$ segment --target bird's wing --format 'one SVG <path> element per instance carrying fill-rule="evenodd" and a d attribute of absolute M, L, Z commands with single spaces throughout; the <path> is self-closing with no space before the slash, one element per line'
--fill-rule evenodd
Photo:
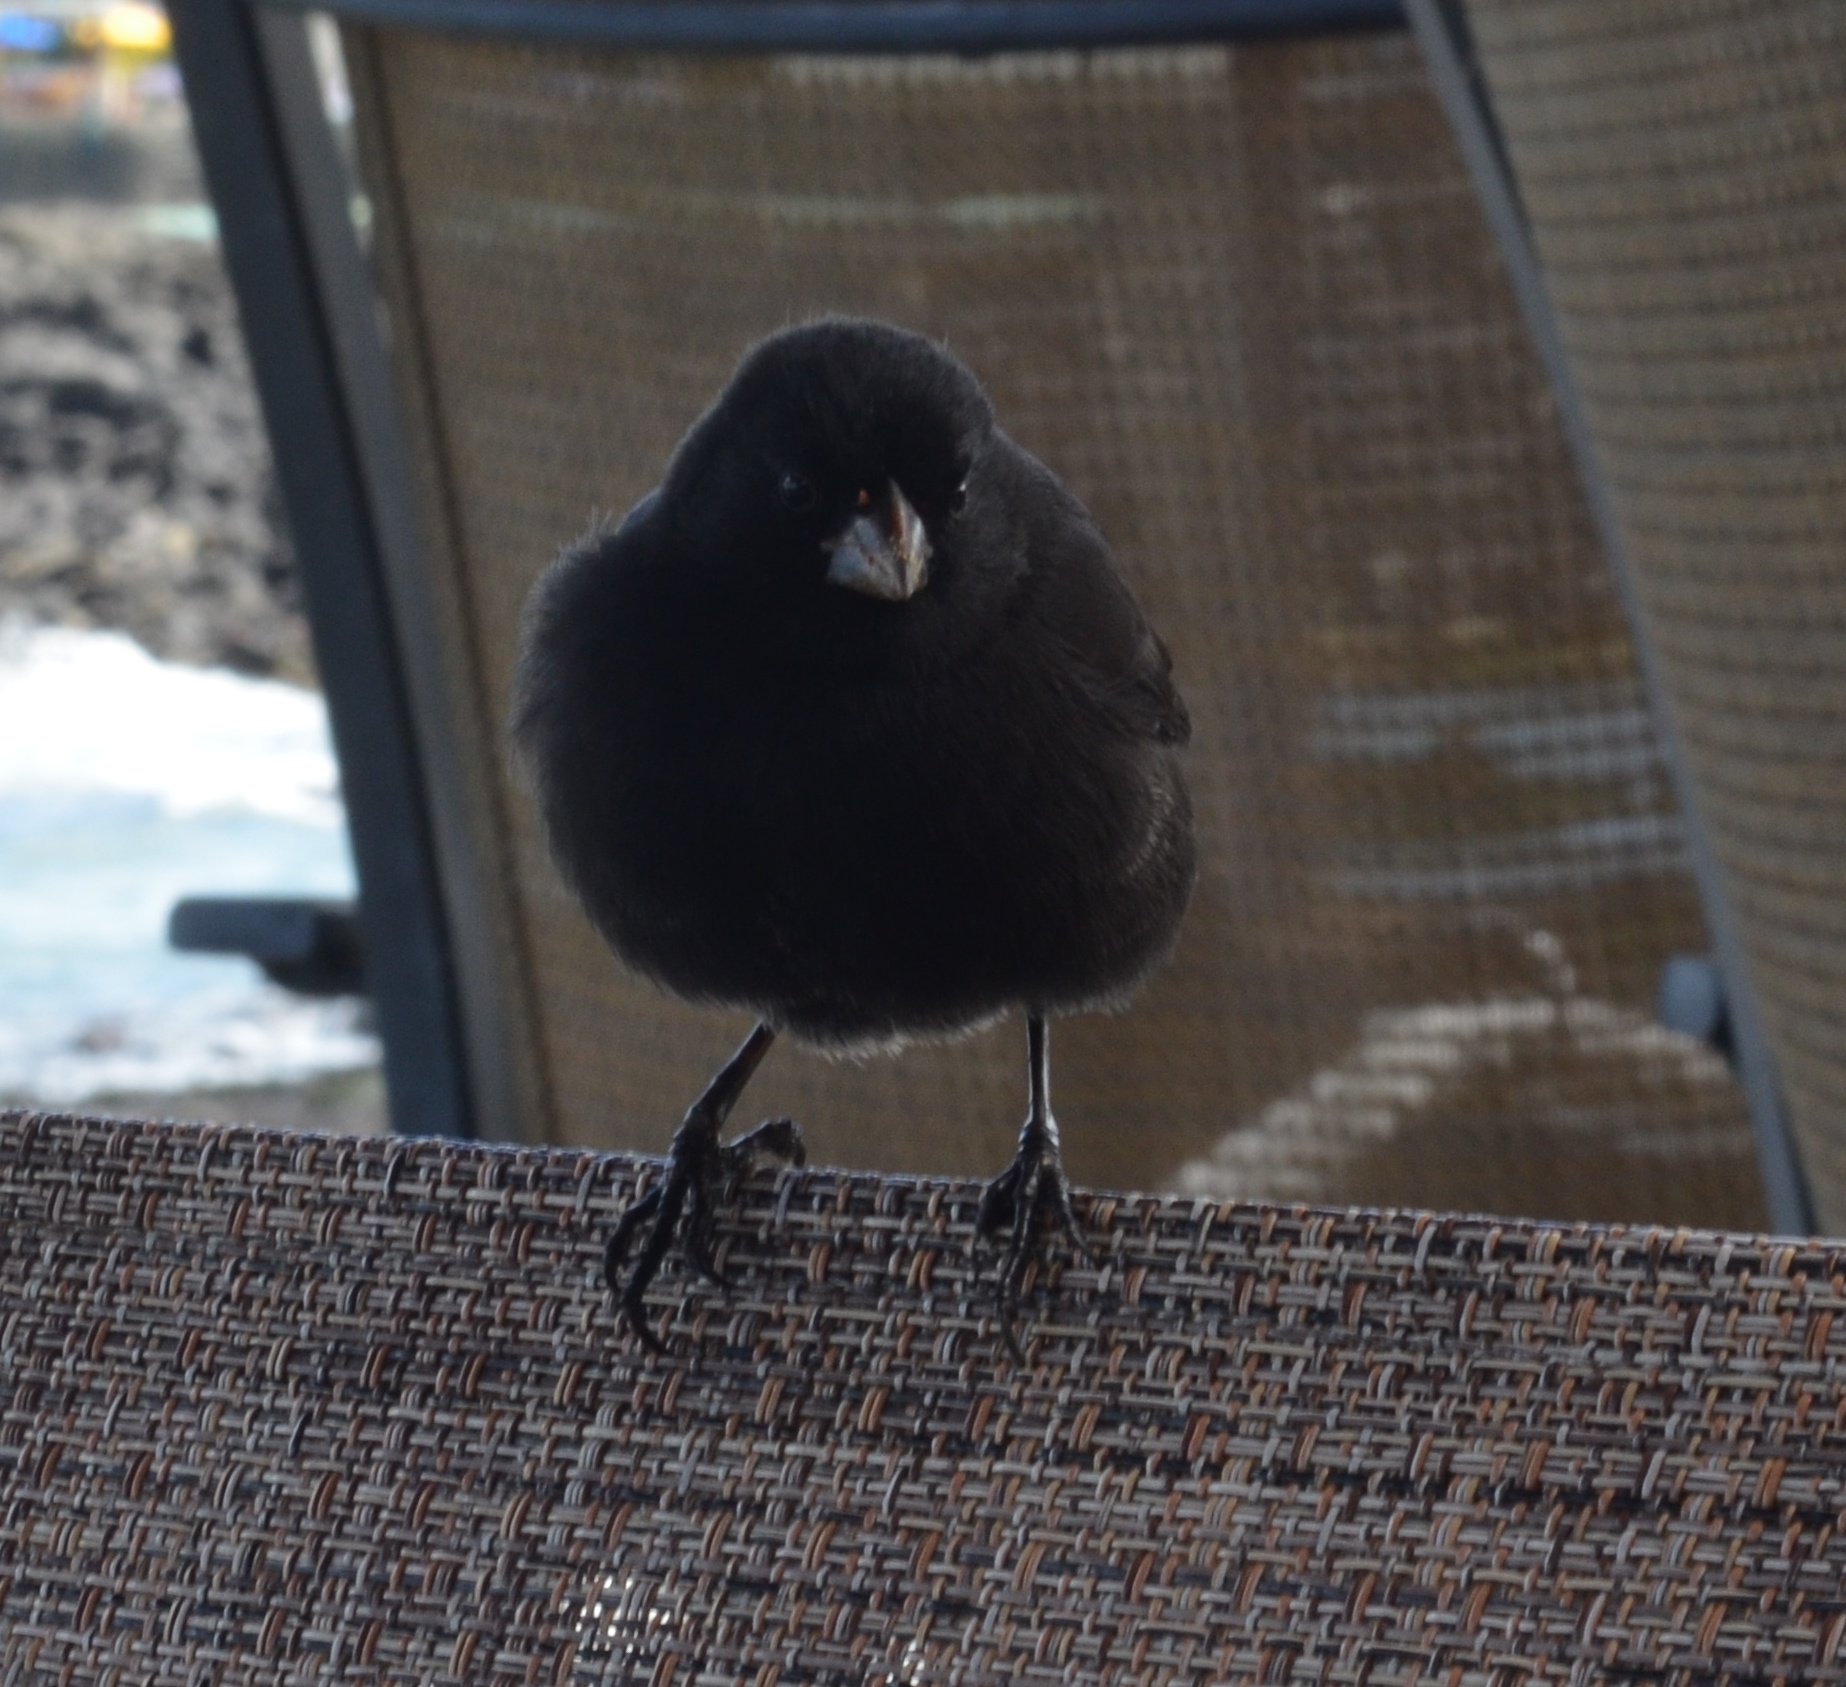
<path fill-rule="evenodd" d="M 1101 703 L 1127 736 L 1180 746 L 1190 741 L 1189 714 L 1173 680 L 1171 653 L 1148 621 L 1118 569 L 1108 543 L 1082 506 L 1046 470 L 1038 469 L 1056 497 L 1041 496 L 1032 502 L 1039 515 L 1029 539 L 1032 611 L 1085 682 L 1085 691 Z"/>
<path fill-rule="evenodd" d="M 1135 604 L 1135 611 L 1140 620 L 1140 636 L 1132 663 L 1117 687 L 1150 735 L 1163 742 L 1181 747 L 1190 741 L 1191 723 L 1187 708 L 1173 680 L 1171 652 L 1156 631 L 1148 624 Z"/>

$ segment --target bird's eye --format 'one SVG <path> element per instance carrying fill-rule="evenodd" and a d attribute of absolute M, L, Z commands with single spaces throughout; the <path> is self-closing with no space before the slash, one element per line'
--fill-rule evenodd
<path fill-rule="evenodd" d="M 801 513 L 812 509 L 816 501 L 816 493 L 812 482 L 797 472 L 789 471 L 783 473 L 778 484 L 778 496 L 782 506 L 792 512 Z"/>

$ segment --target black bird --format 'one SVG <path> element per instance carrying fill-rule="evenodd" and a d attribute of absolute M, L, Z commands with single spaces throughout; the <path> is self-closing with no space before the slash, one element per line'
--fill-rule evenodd
<path fill-rule="evenodd" d="M 1190 733 L 1166 648 L 1145 620 L 1094 521 L 1052 474 L 1002 432 L 975 377 L 935 342 L 875 321 L 828 318 L 776 334 L 755 347 L 617 532 L 594 532 L 563 552 L 534 590 L 526 612 L 514 721 L 558 864 L 599 931 L 628 966 L 687 999 L 753 1011 L 761 1022 L 688 1112 L 672 1143 L 667 1178 L 625 1213 L 607 1245 L 606 1277 L 640 1339 L 658 1349 L 642 1300 L 685 1212 L 684 1250 L 713 1279 L 712 1213 L 725 1181 L 759 1148 L 802 1162 L 799 1131 L 781 1118 L 721 1147 L 721 1125 L 778 1032 L 833 1051 L 868 1052 L 965 1031 L 1022 1006 L 1029 1028 L 1030 1108 L 1012 1165 L 984 1191 L 977 1231 L 1007 1233 L 999 1302 L 1008 1345 L 1019 1293 L 1044 1225 L 1054 1219 L 1081 1250 L 1048 1098 L 1047 1015 L 1119 1006 L 1171 949 L 1195 876 L 1191 810 L 1177 755 Z M 621 1278 L 630 1240 L 652 1221 L 636 1266 Z"/>

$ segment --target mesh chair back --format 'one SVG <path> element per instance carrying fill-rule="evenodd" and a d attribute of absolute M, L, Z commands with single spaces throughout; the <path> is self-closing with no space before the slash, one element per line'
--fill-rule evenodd
<path fill-rule="evenodd" d="M 1637 10 L 1555 0 L 1530 5 L 1471 0 L 1478 42 L 1562 331 L 1658 644 L 1673 713 L 1684 737 L 1823 1228 L 1846 1228 L 1846 13 L 1828 0 L 1650 4 Z"/>
<path fill-rule="evenodd" d="M 1846 1681 L 1836 1530 L 1846 1501 L 1846 1255 L 1834 1244 L 1146 1198 L 1081 1202 L 1100 1262 L 1042 1285 L 1028 1367 L 1005 1365 L 970 1254 L 975 1185 L 820 1172 L 756 1176 L 719 1237 L 735 1288 L 663 1278 L 676 1356 L 657 1362 L 615 1334 L 597 1274 L 600 1235 L 644 1166 L 577 1153 L 65 1120 L 0 1114 L 0 1498 L 0 1647 L 10 1680 L 161 1687 L 330 1680 L 576 1687 L 704 1681 L 894 1687 L 1005 1681 L 1179 1687 L 1249 1682 Z"/>
<path fill-rule="evenodd" d="M 472 748 L 481 826 L 494 837 L 528 1138 L 656 1147 L 741 1028 L 624 980 L 554 876 L 503 744 L 520 606 L 537 571 L 593 518 L 620 514 L 654 483 L 672 446 L 758 335 L 824 309 L 874 313 L 944 337 L 987 383 L 1004 424 L 1086 500 L 1169 640 L 1193 715 L 1203 874 L 1176 961 L 1129 1015 L 1070 1022 L 1055 1034 L 1056 1099 L 1074 1175 L 1095 1183 L 1572 1214 L 1754 1223 L 1759 1201 L 1743 1105 L 1717 1057 L 1652 1025 L 1654 981 L 1667 954 L 1703 947 L 1700 913 L 1622 618 L 1491 238 L 1409 37 L 1389 34 L 1254 46 L 942 57 L 673 57 L 348 28 L 376 250 L 417 452 L 460 731 Z M 750 1100 L 802 1119 L 820 1160 L 916 1171 L 998 1167 L 1024 1108 L 1023 1037 L 1018 1027 L 856 1068 L 778 1051 Z"/>

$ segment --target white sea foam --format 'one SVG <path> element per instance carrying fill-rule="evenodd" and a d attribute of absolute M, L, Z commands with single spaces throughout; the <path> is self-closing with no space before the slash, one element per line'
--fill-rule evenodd
<path fill-rule="evenodd" d="M 15 622 L 0 623 L 0 798 L 81 794 L 151 797 L 165 814 L 181 817 L 216 811 L 254 813 L 325 828 L 337 828 L 341 820 L 336 769 L 320 697 L 299 687 L 159 662 L 122 633 L 31 627 Z"/>
<path fill-rule="evenodd" d="M 351 895 L 353 880 L 323 704 L 315 694 L 289 685 L 159 663 L 120 634 L 30 628 L 0 624 L 0 1094 L 63 1104 L 110 1091 L 292 1080 L 376 1062 L 378 1050 L 358 1003 L 306 1001 L 276 989 L 246 960 L 175 954 L 165 943 L 171 904 L 185 894 Z"/>

